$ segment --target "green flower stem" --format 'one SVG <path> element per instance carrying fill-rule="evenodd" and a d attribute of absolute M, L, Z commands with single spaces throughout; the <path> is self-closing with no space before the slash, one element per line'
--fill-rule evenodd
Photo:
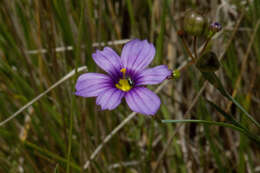
<path fill-rule="evenodd" d="M 181 39 L 185 49 L 190 57 L 191 57 L 192 61 L 196 60 L 195 59 L 193 55 L 192 54 L 192 53 L 189 48 L 184 38 L 182 36 Z"/>
<path fill-rule="evenodd" d="M 208 45 L 208 44 L 210 41 L 212 37 L 211 35 L 210 37 L 208 37 L 204 44 L 203 48 L 199 54 L 199 56 L 203 56 L 202 55 L 205 51 Z"/>
<path fill-rule="evenodd" d="M 197 49 L 197 38 L 198 37 L 194 36 L 193 41 L 193 45 L 194 55 L 196 59 L 198 58 Z"/>

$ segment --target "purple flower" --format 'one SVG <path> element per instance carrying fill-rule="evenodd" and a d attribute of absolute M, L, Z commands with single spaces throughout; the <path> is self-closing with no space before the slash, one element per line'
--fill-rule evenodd
<path fill-rule="evenodd" d="M 147 68 L 153 59 L 155 54 L 155 50 L 154 46 L 145 40 L 143 41 L 136 39 L 127 43 L 123 48 L 122 53 L 120 58 L 115 51 L 108 47 L 105 47 L 102 51 L 98 50 L 92 55 L 94 60 L 98 66 L 108 73 L 108 75 L 97 73 L 86 73 L 79 76 L 76 85 L 76 95 L 84 97 L 97 97 L 96 104 L 101 106 L 102 110 L 108 109 L 109 110 L 115 109 L 121 102 L 123 96 L 131 110 L 135 112 L 147 115 L 154 115 L 160 107 L 160 100 L 158 96 L 143 86 L 148 85 L 159 84 L 171 74 L 171 71 L 164 65 L 157 66 L 153 68 Z"/>

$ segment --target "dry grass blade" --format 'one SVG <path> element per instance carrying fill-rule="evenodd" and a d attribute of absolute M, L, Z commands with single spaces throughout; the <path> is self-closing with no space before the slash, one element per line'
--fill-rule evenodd
<path fill-rule="evenodd" d="M 119 40 L 104 42 L 97 43 L 93 43 L 92 46 L 95 47 L 110 45 L 118 45 L 127 43 L 127 42 L 131 40 L 129 39 L 122 39 L 124 40 Z M 59 52 L 70 51 L 74 49 L 74 47 L 72 46 L 63 47 L 65 46 L 61 47 L 59 47 L 55 48 L 55 52 Z M 46 53 L 47 53 L 48 50 L 46 49 L 39 49 L 35 50 L 28 50 L 27 53 L 30 54 Z M 84 44 L 82 47 L 81 45 L 81 48 L 85 48 Z"/>
<path fill-rule="evenodd" d="M 87 67 L 86 66 L 82 66 L 77 69 L 75 69 L 70 72 L 54 84 L 46 90 L 33 99 L 22 107 L 16 112 L 6 119 L 4 121 L 0 122 L 0 126 L 2 126 L 13 119 L 26 109 L 30 107 L 30 106 L 41 98 L 53 89 L 57 87 L 59 85 L 67 80 L 76 74 L 76 70 L 78 72 L 84 71 L 82 70 L 87 70 Z"/>
<path fill-rule="evenodd" d="M 106 143 L 120 130 L 123 126 L 133 118 L 136 114 L 137 113 L 133 112 L 128 116 L 127 117 L 127 118 L 122 121 L 110 134 L 106 136 L 106 137 L 102 142 L 95 150 L 91 155 L 89 160 L 87 160 L 83 167 L 84 171 L 85 170 L 89 167 L 90 163 L 90 161 L 92 161 L 101 150 Z"/>

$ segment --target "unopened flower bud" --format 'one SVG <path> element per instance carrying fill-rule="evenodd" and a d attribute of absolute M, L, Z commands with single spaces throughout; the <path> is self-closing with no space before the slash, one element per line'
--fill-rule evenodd
<path fill-rule="evenodd" d="M 179 78 L 180 76 L 180 71 L 179 70 L 175 70 L 172 72 L 172 76 L 175 78 Z"/>
<path fill-rule="evenodd" d="M 196 65 L 196 67 L 202 72 L 213 72 L 219 69 L 220 65 L 219 61 L 215 53 L 213 52 L 208 52 L 204 54 L 197 60 Z"/>
<path fill-rule="evenodd" d="M 211 31 L 215 33 L 220 31 L 222 28 L 221 24 L 217 22 L 213 22 L 212 24 L 211 22 L 210 29 Z"/>
<path fill-rule="evenodd" d="M 185 16 L 184 18 L 183 25 L 184 31 L 188 34 L 195 36 L 199 36 L 203 35 L 204 31 L 205 30 L 207 26 L 207 22 L 206 18 L 197 12 L 195 11 L 188 11 Z"/>

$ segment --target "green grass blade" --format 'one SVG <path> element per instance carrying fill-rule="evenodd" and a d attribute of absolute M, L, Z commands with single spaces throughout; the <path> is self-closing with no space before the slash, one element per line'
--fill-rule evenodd
<path fill-rule="evenodd" d="M 217 75 L 213 72 L 201 72 L 204 78 L 207 80 L 220 91 L 221 94 L 231 101 L 244 113 L 246 117 L 252 121 L 258 128 L 260 128 L 260 124 L 243 108 L 229 93 L 225 90 L 222 84 Z"/>
<path fill-rule="evenodd" d="M 212 102 L 208 100 L 206 100 L 207 102 L 219 112 L 229 121 L 236 126 L 241 128 L 244 129 L 246 128 L 244 127 L 239 123 L 230 115 L 225 112 L 215 104 Z"/>
<path fill-rule="evenodd" d="M 243 129 L 245 133 L 244 133 L 246 136 L 259 144 L 260 144 L 260 140 L 259 136 L 257 136 L 248 131 L 248 129 L 243 126 L 239 123 L 230 115 L 229 115 L 224 111 L 216 105 L 213 103 L 207 100 L 208 103 L 212 106 L 225 117 L 233 124 L 239 128 Z"/>
<path fill-rule="evenodd" d="M 159 35 L 156 41 L 156 54 L 155 61 L 158 65 L 160 63 L 163 55 L 163 46 L 165 33 L 165 29 L 166 15 L 167 10 L 166 9 L 166 4 L 167 6 L 166 0 L 164 0 L 163 3 L 163 10 L 161 18 L 160 30 Z"/>
<path fill-rule="evenodd" d="M 132 32 L 135 33 L 136 33 L 136 29 L 135 31 L 136 27 L 136 24 L 134 14 L 133 5 L 131 4 L 135 1 L 127 0 L 126 1 L 126 3 L 130 18 L 131 28 Z"/>
<path fill-rule="evenodd" d="M 260 139 L 259 137 L 254 135 L 250 133 L 246 130 L 244 129 L 228 123 L 218 122 L 213 121 L 199 120 L 194 120 L 188 119 L 186 120 L 162 120 L 162 123 L 199 123 L 211 125 L 215 125 L 220 126 L 227 127 L 240 132 L 245 135 L 249 138 L 256 142 L 259 146 L 260 144 Z"/>
<path fill-rule="evenodd" d="M 244 129 L 228 123 L 218 122 L 213 121 L 199 120 L 188 119 L 184 120 L 162 120 L 162 123 L 198 123 L 211 125 L 215 125 L 220 126 L 227 127 L 240 132 L 246 134 L 245 130 Z"/>

